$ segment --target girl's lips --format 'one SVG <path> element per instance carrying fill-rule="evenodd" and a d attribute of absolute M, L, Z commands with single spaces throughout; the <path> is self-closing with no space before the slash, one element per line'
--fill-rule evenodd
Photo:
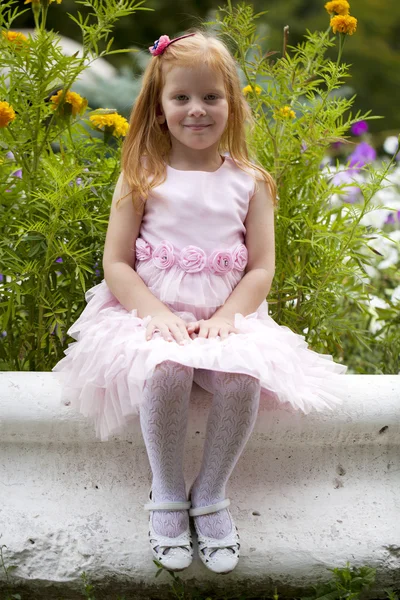
<path fill-rule="evenodd" d="M 203 129 L 211 125 L 186 125 L 184 126 L 192 129 Z"/>

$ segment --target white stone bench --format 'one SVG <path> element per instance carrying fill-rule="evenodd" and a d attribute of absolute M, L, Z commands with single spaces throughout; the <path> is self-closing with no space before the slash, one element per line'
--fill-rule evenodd
<path fill-rule="evenodd" d="M 332 578 L 328 568 L 365 565 L 378 569 L 373 598 L 386 598 L 384 587 L 400 588 L 400 376 L 345 375 L 348 391 L 347 403 L 333 412 L 303 414 L 262 408 L 254 431 L 226 489 L 242 540 L 241 557 L 237 570 L 223 577 L 210 573 L 197 559 L 179 577 L 206 590 L 245 591 L 272 596 L 276 585 L 280 595 L 310 593 L 312 585 Z M 158 597 L 170 597 L 168 573 L 154 580 L 155 570 L 147 540 L 147 513 L 142 507 L 147 498 L 150 482 L 150 471 L 137 417 L 122 435 L 103 443 L 96 439 L 92 424 L 72 409 L 60 403 L 60 388 L 53 373 L 1 372 L 0 379 L 0 540 L 6 565 L 18 566 L 12 573 L 13 590 L 31 590 L 23 600 L 39 589 L 38 597 L 54 599 L 61 591 L 63 599 L 83 597 L 80 575 L 84 570 L 95 587 L 96 598 L 148 598 L 155 589 Z M 194 384 L 185 456 L 188 487 L 199 469 L 209 404 L 212 397 Z M 5 584 L 5 575 L 0 564 L 0 590 Z"/>

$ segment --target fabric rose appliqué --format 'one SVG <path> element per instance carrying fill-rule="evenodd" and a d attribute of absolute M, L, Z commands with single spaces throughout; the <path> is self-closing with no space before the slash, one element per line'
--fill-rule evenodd
<path fill-rule="evenodd" d="M 163 241 L 154 250 L 152 258 L 154 263 L 158 268 L 162 269 L 166 269 L 172 267 L 175 262 L 174 248 L 172 244 L 167 241 Z"/>
<path fill-rule="evenodd" d="M 147 260 L 152 257 L 151 256 L 152 249 L 149 243 L 144 240 L 141 238 L 137 238 L 135 245 L 136 249 L 136 258 L 140 261 Z"/>
<path fill-rule="evenodd" d="M 226 273 L 232 270 L 233 266 L 233 260 L 231 252 L 225 251 L 215 250 L 209 257 L 208 265 L 210 269 L 213 273 L 222 274 Z"/>
<path fill-rule="evenodd" d="M 200 248 L 196 246 L 190 245 L 182 249 L 179 259 L 179 266 L 186 272 L 190 273 L 194 273 L 199 272 L 203 270 L 207 263 L 207 258 L 205 252 Z"/>
<path fill-rule="evenodd" d="M 240 271 L 244 270 L 247 264 L 248 258 L 248 253 L 247 249 L 245 245 L 241 243 L 237 246 L 233 252 L 233 256 L 234 268 Z"/>

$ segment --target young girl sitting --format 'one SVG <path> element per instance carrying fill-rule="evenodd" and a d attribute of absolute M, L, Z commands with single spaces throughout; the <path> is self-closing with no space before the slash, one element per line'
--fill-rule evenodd
<path fill-rule="evenodd" d="M 347 368 L 308 349 L 303 337 L 275 323 L 268 314 L 267 297 L 274 274 L 274 226 L 275 184 L 268 172 L 249 160 L 244 128 L 252 117 L 242 93 L 235 61 L 221 41 L 197 31 L 172 40 L 163 34 L 150 49 L 152 58 L 144 74 L 142 89 L 134 106 L 122 154 L 122 167 L 112 202 L 103 258 L 104 280 L 86 292 L 87 307 L 67 332 L 76 340 L 66 349 L 64 358 L 52 369 L 62 375 L 63 399 L 95 422 L 96 435 L 102 440 L 121 431 L 138 412 L 153 476 L 150 498 L 145 507 L 150 511 L 149 537 L 153 555 L 168 569 L 181 570 L 190 564 L 193 554 L 188 516 L 193 516 L 200 558 L 208 569 L 221 574 L 231 571 L 238 563 L 240 543 L 225 494 L 226 485 L 255 424 L 261 396 L 267 403 L 272 397 L 284 407 L 303 411 L 332 409 L 342 401 L 336 393 L 337 376 Z M 193 381 L 213 394 L 201 467 L 187 498 L 183 469 L 184 443 Z"/>

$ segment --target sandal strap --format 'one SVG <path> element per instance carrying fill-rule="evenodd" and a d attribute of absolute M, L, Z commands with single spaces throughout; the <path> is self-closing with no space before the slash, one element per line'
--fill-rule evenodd
<path fill-rule="evenodd" d="M 189 513 L 190 516 L 199 516 L 214 513 L 226 508 L 230 505 L 230 499 L 226 499 L 214 504 L 202 507 L 190 508 Z"/>
<path fill-rule="evenodd" d="M 158 510 L 185 510 L 189 509 L 191 505 L 191 501 L 180 501 L 182 502 L 176 501 L 178 502 L 167 502 L 155 503 L 151 502 L 144 505 L 144 509 L 149 511 Z"/>

